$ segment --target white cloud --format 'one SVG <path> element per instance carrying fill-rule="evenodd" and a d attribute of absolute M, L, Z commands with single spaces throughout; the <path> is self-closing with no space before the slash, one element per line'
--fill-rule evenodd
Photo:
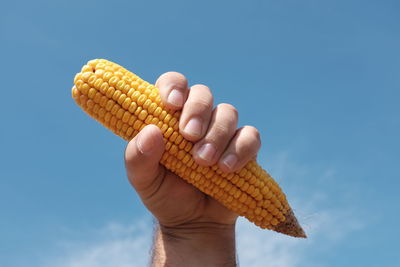
<path fill-rule="evenodd" d="M 329 266 L 322 262 L 313 262 L 310 258 L 318 252 L 329 251 L 340 245 L 355 231 L 362 229 L 364 225 L 359 219 L 351 206 L 343 207 L 338 206 L 328 209 L 320 203 L 334 203 L 335 199 L 330 199 L 325 193 L 311 191 L 301 198 L 292 199 L 291 203 L 308 236 L 308 239 L 297 239 L 270 231 L 260 229 L 241 217 L 237 226 L 237 249 L 240 266 L 259 267 L 265 266 L 276 267 L 317 266 Z M 137 220 L 131 224 L 127 225 L 116 222 L 106 225 L 103 229 L 97 230 L 95 240 L 63 243 L 63 255 L 48 260 L 44 267 L 56 266 L 63 267 L 108 267 L 147 266 L 150 256 L 150 249 L 152 238 L 152 219 L 148 217 Z M 300 169 L 288 160 L 288 155 L 284 154 L 275 166 L 275 171 L 279 173 L 284 177 L 290 177 L 295 173 L 299 178 L 299 184 L 301 184 L 301 176 L 311 174 L 306 168 Z M 333 169 L 321 170 L 318 175 L 318 179 L 325 181 L 336 173 Z"/>
<path fill-rule="evenodd" d="M 309 256 L 319 250 L 327 250 L 339 244 L 353 231 L 361 229 L 362 225 L 354 219 L 350 219 L 348 212 L 326 211 L 313 215 L 305 220 L 310 222 L 304 224 L 309 237 L 308 239 L 297 239 L 273 232 L 260 229 L 241 217 L 237 226 L 237 249 L 240 266 L 259 267 L 263 266 L 276 267 L 319 266 L 326 266 L 321 263 L 309 261 Z M 97 231 L 98 236 L 95 241 L 63 242 L 64 254 L 56 258 L 49 259 L 44 266 L 73 267 L 107 267 L 112 266 L 117 267 L 148 266 L 152 236 L 152 223 L 150 218 L 144 218 L 130 224 L 111 223 Z M 340 224 L 344 217 L 350 223 Z"/>
<path fill-rule="evenodd" d="M 244 219 L 240 219 L 237 228 L 237 247 L 239 259 L 239 263 L 243 266 L 257 267 L 261 266 L 276 267 L 317 266 L 329 266 L 319 262 L 313 262 L 310 256 L 322 251 L 326 251 L 334 248 L 344 241 L 350 234 L 363 228 L 363 224 L 358 221 L 349 210 L 324 210 L 305 217 L 298 217 L 308 236 L 308 239 L 297 239 L 270 231 L 263 230 L 249 223 Z"/>
<path fill-rule="evenodd" d="M 95 236 L 94 240 L 81 240 L 73 242 L 69 241 L 64 241 L 57 245 L 63 250 L 63 254 L 54 258 L 46 260 L 45 267 L 50 267 L 54 266 L 63 267 L 111 267 L 109 266 L 121 267 L 146 266 L 150 257 L 150 247 L 152 235 L 152 231 L 151 226 L 153 222 L 148 218 L 136 221 L 132 224 L 126 225 L 114 222 L 107 225 L 102 229 L 93 231 Z"/>

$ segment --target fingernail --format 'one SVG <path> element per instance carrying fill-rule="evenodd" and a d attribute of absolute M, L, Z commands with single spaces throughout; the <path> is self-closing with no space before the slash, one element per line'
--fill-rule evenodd
<path fill-rule="evenodd" d="M 231 170 L 233 169 L 238 160 L 236 155 L 232 154 L 229 154 L 223 158 L 222 163 L 226 166 Z"/>
<path fill-rule="evenodd" d="M 138 150 L 143 154 L 147 154 L 151 152 L 152 151 L 154 147 L 154 143 L 152 142 L 151 138 L 146 138 L 143 134 L 143 132 L 138 135 L 137 142 L 136 142 Z"/>
<path fill-rule="evenodd" d="M 175 106 L 180 107 L 183 105 L 183 96 L 181 92 L 175 89 L 173 89 L 170 93 L 167 99 L 167 101 L 171 104 Z"/>
<path fill-rule="evenodd" d="M 188 122 L 184 129 L 184 132 L 192 136 L 201 136 L 202 130 L 202 123 L 200 118 L 196 117 L 194 117 Z"/>
<path fill-rule="evenodd" d="M 200 148 L 198 152 L 198 156 L 202 159 L 206 161 L 211 161 L 213 158 L 216 152 L 216 148 L 212 144 L 208 143 L 200 147 Z"/>

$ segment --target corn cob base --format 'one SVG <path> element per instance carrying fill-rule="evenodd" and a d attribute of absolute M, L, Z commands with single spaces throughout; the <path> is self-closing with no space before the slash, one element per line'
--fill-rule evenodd
<path fill-rule="evenodd" d="M 165 167 L 196 187 L 203 192 L 213 197 L 229 209 L 246 218 L 260 227 L 272 230 L 295 237 L 306 237 L 287 201 L 284 193 L 270 175 L 259 166 L 255 160 L 248 162 L 245 167 L 233 173 L 224 173 L 215 165 L 208 167 L 198 165 L 191 156 L 193 144 L 185 139 L 178 131 L 180 112 L 167 110 L 162 103 L 157 88 L 115 63 L 102 59 L 96 59 L 88 62 L 75 77 L 72 95 L 79 106 L 92 117 L 121 137 L 128 141 L 137 135 L 139 131 L 149 124 L 153 124 L 159 127 L 163 134 L 166 147 L 161 162 Z"/>

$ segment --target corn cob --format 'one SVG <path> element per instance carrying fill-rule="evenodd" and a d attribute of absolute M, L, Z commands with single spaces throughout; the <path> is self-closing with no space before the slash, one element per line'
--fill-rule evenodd
<path fill-rule="evenodd" d="M 115 63 L 102 59 L 96 59 L 88 62 L 75 77 L 72 95 L 79 106 L 92 117 L 121 137 L 128 141 L 137 135 L 147 124 L 153 124 L 159 127 L 163 134 L 166 146 L 161 162 L 165 167 L 196 187 L 203 192 L 213 197 L 229 209 L 246 218 L 261 228 L 269 229 L 296 237 L 307 237 L 293 213 L 282 190 L 269 174 L 260 167 L 254 159 L 248 162 L 245 167 L 232 173 L 224 173 L 215 165 L 208 167 L 198 165 L 191 156 L 193 144 L 181 135 L 178 128 L 180 111 L 172 111 L 165 108 L 162 102 L 157 88 Z"/>

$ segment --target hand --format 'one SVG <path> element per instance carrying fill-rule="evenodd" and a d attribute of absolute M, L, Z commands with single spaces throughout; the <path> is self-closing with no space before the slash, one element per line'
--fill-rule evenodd
<path fill-rule="evenodd" d="M 211 246 L 227 245 L 219 236 L 232 241 L 234 251 L 234 227 L 238 215 L 229 210 L 219 203 L 162 166 L 159 162 L 164 151 L 164 144 L 161 131 L 155 125 L 148 125 L 136 137 L 129 142 L 125 154 L 125 159 L 128 178 L 146 206 L 158 220 L 160 229 L 160 238 L 162 243 L 171 238 L 183 240 L 188 238 L 197 243 L 197 237 Z M 217 164 L 224 172 L 231 172 L 241 168 L 252 158 L 256 156 L 260 145 L 260 140 L 258 132 L 254 127 L 248 126 L 237 129 L 238 113 L 232 105 L 222 103 L 213 109 L 213 97 L 209 88 L 204 85 L 194 85 L 189 90 L 187 80 L 181 73 L 169 72 L 160 76 L 156 83 L 165 107 L 176 110 L 182 110 L 179 126 L 180 131 L 183 136 L 194 143 L 193 152 L 193 157 L 198 164 L 206 166 Z M 188 249 L 187 242 L 181 249 Z"/>

